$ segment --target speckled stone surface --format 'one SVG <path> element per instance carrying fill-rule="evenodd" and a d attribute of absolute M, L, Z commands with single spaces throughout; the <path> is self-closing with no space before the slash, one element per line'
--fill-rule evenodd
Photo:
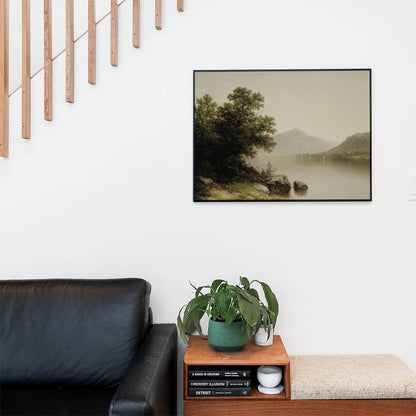
<path fill-rule="evenodd" d="M 290 356 L 291 384 L 291 399 L 296 400 L 327 399 L 393 399 L 416 398 L 416 374 L 399 359 L 393 355 L 329 355 L 325 356 Z"/>

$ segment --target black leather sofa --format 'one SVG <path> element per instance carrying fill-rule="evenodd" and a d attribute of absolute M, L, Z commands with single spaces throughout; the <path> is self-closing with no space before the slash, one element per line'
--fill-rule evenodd
<path fill-rule="evenodd" d="M 111 279 L 105 280 L 49 279 L 45 280 L 4 280 L 0 282 L 0 389 L 1 415 L 59 416 L 99 416 L 176 415 L 177 332 L 175 324 L 152 324 L 152 316 L 149 302 L 151 285 L 143 279 Z"/>

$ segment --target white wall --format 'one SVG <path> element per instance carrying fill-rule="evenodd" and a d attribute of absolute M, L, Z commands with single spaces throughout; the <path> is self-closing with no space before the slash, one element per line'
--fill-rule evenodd
<path fill-rule="evenodd" d="M 142 47 L 138 50 L 131 47 L 131 0 L 120 6 L 120 56 L 118 69 L 109 66 L 109 18 L 98 26 L 97 86 L 87 84 L 86 36 L 76 44 L 76 104 L 65 103 L 64 55 L 54 63 L 54 122 L 43 121 L 43 74 L 33 78 L 33 128 L 31 141 L 20 139 L 20 91 L 10 101 L 10 158 L 0 160 L 0 278 L 81 277 L 85 278 L 138 276 L 148 279 L 153 285 L 152 303 L 156 321 L 175 321 L 178 308 L 193 296 L 188 280 L 200 285 L 220 276 L 235 281 L 240 274 L 269 282 L 278 295 L 281 307 L 278 328 L 290 354 L 357 353 L 395 353 L 416 370 L 416 203 L 407 201 L 408 176 L 416 174 L 415 74 L 416 56 L 414 52 L 416 3 L 412 0 L 289 0 L 186 0 L 185 13 L 176 13 L 174 1 L 164 2 L 164 29 L 160 33 L 153 28 L 153 1 L 142 0 Z M 293 68 L 345 68 L 352 67 L 373 67 L 373 203 L 192 203 L 192 70 L 198 69 Z M 12 18 L 12 71 L 20 71 L 19 19 Z M 53 43 L 55 53 L 64 47 L 62 27 Z M 76 13 L 86 25 L 85 12 L 77 1 Z M 33 58 L 33 71 L 43 64 L 41 55 Z M 40 54 L 42 37 L 38 31 L 35 49 Z M 63 22 L 63 13 L 54 15 L 54 20 Z"/>

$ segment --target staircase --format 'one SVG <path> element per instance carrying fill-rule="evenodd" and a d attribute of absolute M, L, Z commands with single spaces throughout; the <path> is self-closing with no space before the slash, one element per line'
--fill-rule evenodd
<path fill-rule="evenodd" d="M 22 102 L 21 135 L 23 139 L 31 139 L 31 80 L 43 71 L 44 77 L 44 119 L 49 121 L 53 120 L 53 86 L 52 82 L 53 72 L 53 61 L 65 53 L 66 76 L 65 85 L 67 103 L 75 103 L 74 88 L 74 48 L 76 43 L 88 34 L 88 82 L 93 85 L 96 83 L 96 26 L 107 17 L 111 17 L 110 62 L 113 67 L 118 67 L 118 8 L 129 0 L 108 0 L 110 7 L 110 11 L 97 21 L 95 14 L 95 0 L 89 0 L 85 3 L 88 8 L 88 29 L 75 39 L 74 34 L 74 0 L 65 0 L 65 31 L 66 47 L 56 55 L 52 57 L 52 14 L 53 0 L 43 0 L 44 30 L 44 66 L 34 73 L 31 73 L 31 55 L 30 0 L 21 0 L 22 14 L 22 78 L 21 85 L 11 92 L 9 90 L 9 0 L 0 0 L 0 157 L 9 157 L 9 98 L 21 89 Z M 132 47 L 140 48 L 140 0 L 131 0 L 132 26 Z M 155 26 L 157 30 L 162 30 L 162 0 L 154 0 L 155 14 Z M 182 13 L 184 9 L 183 0 L 177 0 L 177 10 Z M 13 7 L 20 6 L 12 2 Z"/>

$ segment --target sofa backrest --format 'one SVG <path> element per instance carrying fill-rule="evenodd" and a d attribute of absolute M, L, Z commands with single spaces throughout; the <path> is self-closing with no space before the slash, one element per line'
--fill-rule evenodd
<path fill-rule="evenodd" d="M 114 386 L 122 378 L 141 343 L 148 328 L 149 312 L 150 284 L 143 279 L 116 279 L 100 280 L 62 279 L 46 280 L 12 280 L 0 281 L 0 384 L 30 385 L 39 384 Z"/>

